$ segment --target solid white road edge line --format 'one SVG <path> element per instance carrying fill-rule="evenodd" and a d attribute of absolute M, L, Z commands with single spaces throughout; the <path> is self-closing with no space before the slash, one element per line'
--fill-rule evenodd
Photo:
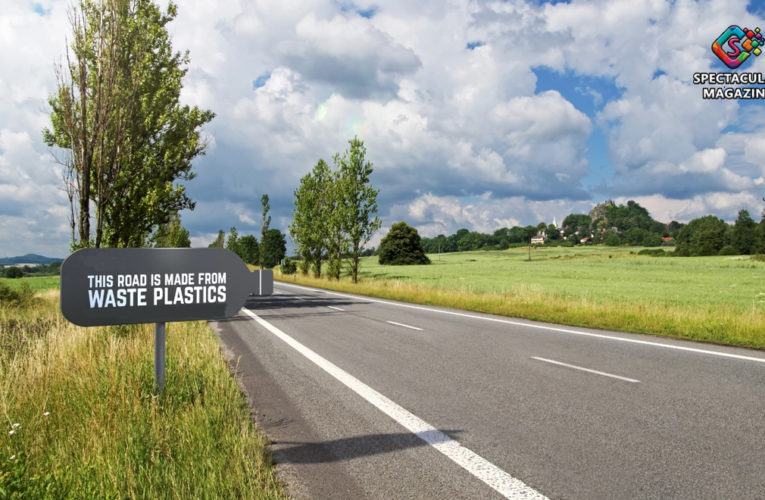
<path fill-rule="evenodd" d="M 586 368 L 561 362 L 549 359 L 538 357 L 530 357 L 532 359 L 544 362 L 569 368 L 590 373 L 612 378 L 624 381 L 631 383 L 640 383 L 640 381 L 636 379 L 633 379 L 596 370 Z"/>
<path fill-rule="evenodd" d="M 434 427 L 308 348 L 246 308 L 241 310 L 263 327 L 384 413 L 467 471 L 507 498 L 514 499 L 546 499 L 543 495 L 498 467 L 457 442 Z"/>
<path fill-rule="evenodd" d="M 643 345 L 658 347 L 714 356 L 757 362 L 765 364 L 765 358 L 760 358 L 696 348 L 661 343 L 642 340 L 618 337 L 607 335 L 548 326 L 490 317 L 481 316 L 453 311 L 441 310 L 428 307 L 387 301 L 365 296 L 357 296 L 279 282 L 277 284 L 321 292 L 342 297 L 412 309 L 487 321 L 550 331 L 562 333 Z"/>
<path fill-rule="evenodd" d="M 419 331 L 423 331 L 423 329 L 421 328 L 392 321 L 386 320 L 386 323 L 410 329 Z"/>

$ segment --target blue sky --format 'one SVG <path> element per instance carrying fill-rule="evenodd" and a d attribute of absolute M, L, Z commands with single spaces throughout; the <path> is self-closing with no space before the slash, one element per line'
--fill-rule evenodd
<path fill-rule="evenodd" d="M 762 101 L 704 101 L 692 73 L 729 71 L 711 51 L 711 43 L 730 25 L 764 27 L 765 7 L 745 1 L 650 0 L 543 2 L 531 0 L 441 2 L 302 0 L 290 3 L 184 0 L 170 28 L 176 50 L 190 50 L 191 61 L 182 96 L 182 102 L 213 110 L 217 116 L 203 131 L 210 144 L 206 155 L 193 162 L 197 177 L 186 186 L 198 208 L 181 214 L 195 246 L 206 246 L 219 230 L 236 226 L 241 234 L 259 234 L 260 197 L 265 191 L 271 198 L 273 225 L 285 231 L 291 218 L 293 189 L 320 157 L 329 161 L 355 135 L 365 141 L 373 165 L 383 227 L 374 244 L 395 221 L 406 220 L 426 236 L 451 233 L 462 227 L 485 232 L 508 226 L 560 220 L 571 212 L 585 212 L 604 199 L 639 201 L 660 221 L 687 220 L 711 213 L 732 222 L 743 207 L 759 218 L 765 194 L 765 118 Z M 0 14 L 0 235 L 0 257 L 32 252 L 61 257 L 69 252 L 69 205 L 61 186 L 61 169 L 42 142 L 40 130 L 48 124 L 47 96 L 55 89 L 54 63 L 63 56 L 68 28 L 66 0 L 10 0 Z M 765 72 L 765 55 L 748 59 L 738 71 Z"/>

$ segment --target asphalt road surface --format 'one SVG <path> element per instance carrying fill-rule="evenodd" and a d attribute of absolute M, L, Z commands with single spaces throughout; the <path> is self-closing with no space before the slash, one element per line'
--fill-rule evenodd
<path fill-rule="evenodd" d="M 292 496 L 299 498 L 407 498 L 641 498 L 765 498 L 765 353 L 645 336 L 568 327 L 432 307 L 412 305 L 275 283 L 275 296 L 252 299 L 237 317 L 212 324 L 237 370 L 260 425 L 272 441 L 275 460 Z"/>

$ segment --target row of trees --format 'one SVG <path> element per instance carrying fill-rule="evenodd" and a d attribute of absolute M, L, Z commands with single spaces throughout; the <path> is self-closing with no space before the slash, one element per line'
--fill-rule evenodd
<path fill-rule="evenodd" d="M 354 283 L 358 281 L 359 260 L 364 246 L 380 226 L 380 219 L 375 215 L 378 208 L 376 200 L 379 190 L 372 188 L 370 179 L 374 165 L 366 160 L 366 148 L 361 140 L 355 137 L 348 142 L 350 147 L 343 155 L 335 154 L 333 158 L 333 169 L 321 158 L 309 174 L 303 177 L 294 193 L 294 203 L 293 220 L 289 228 L 291 237 L 297 246 L 297 252 L 301 262 L 301 271 L 305 274 L 312 268 L 316 277 L 322 276 L 322 262 L 327 261 L 327 276 L 338 280 L 342 271 L 343 263 L 347 260 Z"/>
<path fill-rule="evenodd" d="M 623 245 L 655 247 L 670 244 L 677 244 L 675 255 L 684 256 L 696 255 L 739 254 L 743 255 L 765 253 L 765 210 L 759 223 L 754 220 L 746 209 L 739 211 L 737 220 L 732 225 L 717 217 L 710 215 L 695 219 L 686 224 L 673 221 L 667 224 L 654 220 L 645 208 L 631 200 L 625 205 L 616 205 L 610 200 L 598 205 L 587 214 L 571 214 L 564 219 L 560 227 L 542 222 L 536 226 L 501 228 L 490 235 L 461 229 L 449 236 L 440 235 L 434 238 L 422 238 L 422 245 L 427 253 L 450 252 L 484 249 L 504 249 L 514 246 L 528 245 L 532 237 L 543 232 L 547 238 L 547 244 L 573 245 L 582 242 L 614 246 Z"/>
<path fill-rule="evenodd" d="M 626 244 L 640 246 L 660 246 L 663 242 L 663 237 L 673 237 L 683 225 L 675 221 L 665 224 L 653 219 L 645 208 L 631 200 L 625 205 L 616 205 L 610 200 L 596 206 L 587 214 L 569 214 L 559 226 L 542 222 L 536 225 L 519 226 L 499 229 L 489 234 L 461 229 L 449 236 L 439 235 L 433 238 L 422 238 L 422 245 L 428 253 L 465 251 L 483 249 L 505 249 L 515 246 L 528 245 L 533 237 L 543 233 L 548 244 L 577 244 L 584 240 L 589 243 L 617 245 Z"/>
<path fill-rule="evenodd" d="M 173 51 L 166 25 L 176 16 L 176 7 L 171 2 L 165 13 L 150 0 L 81 0 L 70 12 L 71 38 L 64 62 L 57 67 L 57 91 L 49 98 L 51 126 L 43 131 L 44 139 L 64 166 L 64 181 L 71 208 L 72 249 L 90 246 L 129 247 L 145 246 L 151 233 L 159 226 L 168 223 L 181 210 L 195 208 L 180 181 L 192 180 L 191 161 L 205 152 L 206 144 L 201 137 L 201 127 L 214 117 L 212 111 L 180 105 L 179 98 L 189 59 L 188 54 Z"/>
<path fill-rule="evenodd" d="M 264 268 L 272 268 L 280 263 L 286 254 L 286 240 L 284 235 L 279 229 L 267 229 L 259 242 L 254 235 L 240 235 L 235 227 L 231 227 L 227 236 L 221 229 L 217 237 L 208 247 L 213 248 L 225 248 L 234 252 L 246 263 Z"/>

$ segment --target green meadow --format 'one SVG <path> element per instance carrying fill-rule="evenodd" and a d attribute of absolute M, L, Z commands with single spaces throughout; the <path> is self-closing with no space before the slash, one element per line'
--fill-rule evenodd
<path fill-rule="evenodd" d="M 433 264 L 422 266 L 381 266 L 376 257 L 362 258 L 361 269 L 362 282 L 355 286 L 346 279 L 333 282 L 298 276 L 297 280 L 307 284 L 419 303 L 438 305 L 571 325 L 645 333 L 747 347 L 765 348 L 765 263 L 748 256 L 720 257 L 657 257 L 637 254 L 642 248 L 592 246 L 568 248 L 532 248 L 530 262 L 528 247 L 500 251 L 483 251 L 428 255 Z"/>

